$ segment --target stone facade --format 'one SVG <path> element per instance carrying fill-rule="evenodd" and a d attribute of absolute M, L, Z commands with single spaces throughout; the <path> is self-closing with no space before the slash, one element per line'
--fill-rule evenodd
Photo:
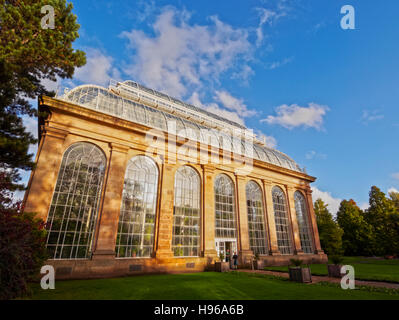
<path fill-rule="evenodd" d="M 229 164 L 221 161 L 225 151 L 208 147 L 204 148 L 197 143 L 186 139 L 177 139 L 176 148 L 186 145 L 188 152 L 171 157 L 162 141 L 175 138 L 164 132 L 57 99 L 45 97 L 40 101 L 40 110 L 47 112 L 47 116 L 40 119 L 40 142 L 36 160 L 37 165 L 31 176 L 25 198 L 25 211 L 34 212 L 43 220 L 47 219 L 64 152 L 72 145 L 79 142 L 90 142 L 102 150 L 107 160 L 99 210 L 92 245 L 92 255 L 87 259 L 69 259 L 49 260 L 47 264 L 54 265 L 57 279 L 112 277 L 155 272 L 186 272 L 203 271 L 218 259 L 215 244 L 215 209 L 214 180 L 217 175 L 223 173 L 230 177 L 234 183 L 237 230 L 237 248 L 241 266 L 248 264 L 253 257 L 249 237 L 245 187 L 247 182 L 252 180 L 258 183 L 262 190 L 265 227 L 269 254 L 260 256 L 266 265 L 279 265 L 288 264 L 291 258 L 299 258 L 307 262 L 321 262 L 327 259 L 320 245 L 310 186 L 315 179 L 306 174 L 257 160 L 251 160 L 253 167 L 249 172 L 242 172 L 240 164 L 233 159 Z M 159 170 L 153 250 L 152 256 L 147 258 L 115 258 L 115 249 L 126 167 L 129 159 L 138 155 L 148 155 L 154 160 Z M 195 169 L 200 177 L 201 184 L 200 255 L 196 257 L 175 257 L 172 250 L 174 194 L 174 183 L 176 170 L 183 165 L 188 165 Z M 282 255 L 279 251 L 276 230 L 272 194 L 273 186 L 279 186 L 286 195 L 291 240 L 293 247 L 293 255 Z M 294 191 L 300 191 L 305 196 L 314 250 L 313 254 L 304 254 L 301 248 L 301 243 L 294 200 Z M 199 158 L 205 153 L 211 161 L 205 163 Z M 151 128 L 151 136 L 147 134 Z"/>

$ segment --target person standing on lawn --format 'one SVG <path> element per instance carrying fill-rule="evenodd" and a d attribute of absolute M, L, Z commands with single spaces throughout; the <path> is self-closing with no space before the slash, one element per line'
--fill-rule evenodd
<path fill-rule="evenodd" d="M 238 256 L 236 252 L 234 252 L 233 259 L 234 265 L 234 269 L 237 269 L 238 263 Z"/>

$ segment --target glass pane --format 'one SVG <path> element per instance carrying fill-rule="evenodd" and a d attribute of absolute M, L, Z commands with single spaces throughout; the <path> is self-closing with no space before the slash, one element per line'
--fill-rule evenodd
<path fill-rule="evenodd" d="M 100 149 L 94 145 L 89 143 L 78 143 L 71 146 L 65 153 L 63 158 L 47 220 L 47 228 L 48 232 L 47 243 L 52 259 L 70 259 L 89 258 L 96 224 L 105 170 L 106 160 L 104 155 Z M 84 245 L 84 251 L 77 248 L 78 244 Z"/>
<path fill-rule="evenodd" d="M 116 257 L 150 257 L 153 251 L 154 231 L 156 212 L 157 191 L 158 183 L 158 168 L 152 159 L 144 156 L 136 156 L 129 161 L 125 176 L 118 230 L 116 248 Z"/>

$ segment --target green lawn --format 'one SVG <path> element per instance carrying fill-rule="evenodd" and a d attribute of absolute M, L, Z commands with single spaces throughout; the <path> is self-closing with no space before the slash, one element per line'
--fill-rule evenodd
<path fill-rule="evenodd" d="M 121 278 L 94 280 L 56 281 L 56 290 L 42 290 L 38 284 L 32 284 L 33 295 L 31 299 L 57 300 L 64 299 L 136 299 L 164 300 L 173 299 L 180 300 L 191 299 L 195 300 L 208 299 L 239 300 L 268 299 L 391 299 L 399 299 L 398 291 L 370 289 L 364 288 L 360 290 L 344 290 L 334 284 L 302 284 L 291 282 L 285 279 L 268 276 L 236 272 L 226 273 L 204 272 L 202 273 L 167 275 L 154 275 L 136 276 Z"/>
<path fill-rule="evenodd" d="M 399 260 L 384 260 L 386 259 L 379 260 L 371 258 L 357 257 L 345 257 L 343 263 L 344 264 L 353 266 L 355 270 L 355 278 L 359 280 L 372 280 L 394 282 L 399 282 Z M 313 275 L 328 275 L 326 264 L 314 264 L 310 265 L 311 271 Z M 265 270 L 282 271 L 288 272 L 288 267 L 284 266 L 285 267 L 266 267 Z"/>

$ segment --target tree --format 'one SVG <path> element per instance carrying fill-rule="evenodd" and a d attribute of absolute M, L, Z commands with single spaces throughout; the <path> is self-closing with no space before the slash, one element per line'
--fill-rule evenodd
<path fill-rule="evenodd" d="M 338 225 L 334 220 L 325 203 L 321 199 L 317 199 L 314 204 L 314 209 L 316 216 L 317 223 L 320 239 L 321 245 L 325 252 L 329 255 L 342 255 L 343 251 L 342 246 L 342 236 L 343 232 Z"/>
<path fill-rule="evenodd" d="M 1 4 L 0 9 L 0 171 L 7 173 L 5 178 L 11 183 L 10 188 L 14 190 L 23 188 L 16 183 L 20 180 L 19 170 L 30 170 L 33 166 L 32 155 L 28 153 L 29 145 L 37 142 L 34 138 L 24 127 L 21 116 L 37 116 L 37 111 L 28 101 L 44 94 L 52 96 L 52 93 L 46 90 L 42 80 L 56 81 L 56 77 L 65 78 L 72 78 L 75 68 L 84 65 L 86 61 L 84 52 L 72 49 L 72 44 L 78 37 L 79 26 L 76 22 L 76 17 L 72 12 L 73 4 L 67 4 L 65 0 L 0 0 Z M 54 8 L 55 16 L 55 29 L 42 29 L 41 22 L 43 15 L 40 8 L 48 4 Z"/>
<path fill-rule="evenodd" d="M 396 208 L 397 211 L 399 211 L 399 192 L 391 191 L 393 192 L 389 192 L 389 195 L 390 199 L 393 203 Z"/>
<path fill-rule="evenodd" d="M 373 231 L 371 226 L 365 220 L 363 211 L 358 207 L 355 201 L 351 199 L 350 201 L 344 200 L 341 202 L 339 210 L 337 214 L 337 221 L 340 227 L 343 231 L 342 242 L 343 240 L 343 247 L 345 255 L 372 255 L 373 251 L 372 244 L 373 246 Z"/>
<path fill-rule="evenodd" d="M 72 44 L 78 37 L 79 26 L 76 22 L 76 17 L 72 12 L 73 4 L 67 4 L 65 0 L 0 0 L 0 161 L 0 277 L 0 299 L 8 299 L 20 296 L 27 291 L 26 282 L 33 276 L 46 258 L 44 222 L 35 218 L 33 213 L 25 213 L 20 203 L 14 203 L 11 192 L 24 187 L 18 184 L 20 180 L 20 170 L 31 170 L 34 164 L 28 151 L 30 144 L 36 143 L 36 139 L 24 127 L 22 117 L 37 116 L 37 110 L 29 103 L 29 99 L 34 99 L 43 95 L 54 95 L 43 86 L 43 80 L 54 81 L 58 78 L 72 78 L 75 67 L 80 67 L 87 63 L 84 52 L 73 49 Z M 41 23 L 42 17 L 41 8 L 49 5 L 54 8 L 55 18 L 54 29 L 43 29 Z"/>
<path fill-rule="evenodd" d="M 374 235 L 373 240 L 374 254 L 379 255 L 391 255 L 399 253 L 399 229 L 398 225 L 399 217 L 399 213 L 396 208 L 394 202 L 386 197 L 386 196 L 380 189 L 373 185 L 369 194 L 369 207 L 365 213 L 365 220 L 372 226 Z"/>
<path fill-rule="evenodd" d="M 5 299 L 12 299 L 26 294 L 28 290 L 27 281 L 33 279 L 38 273 L 39 269 L 47 258 L 47 255 L 45 246 L 46 234 L 44 222 L 34 217 L 33 213 L 24 213 L 20 202 L 16 203 L 12 201 L 11 194 L 5 180 L 0 179 L 0 193 L 3 203 L 0 207 L 0 300 Z"/>

